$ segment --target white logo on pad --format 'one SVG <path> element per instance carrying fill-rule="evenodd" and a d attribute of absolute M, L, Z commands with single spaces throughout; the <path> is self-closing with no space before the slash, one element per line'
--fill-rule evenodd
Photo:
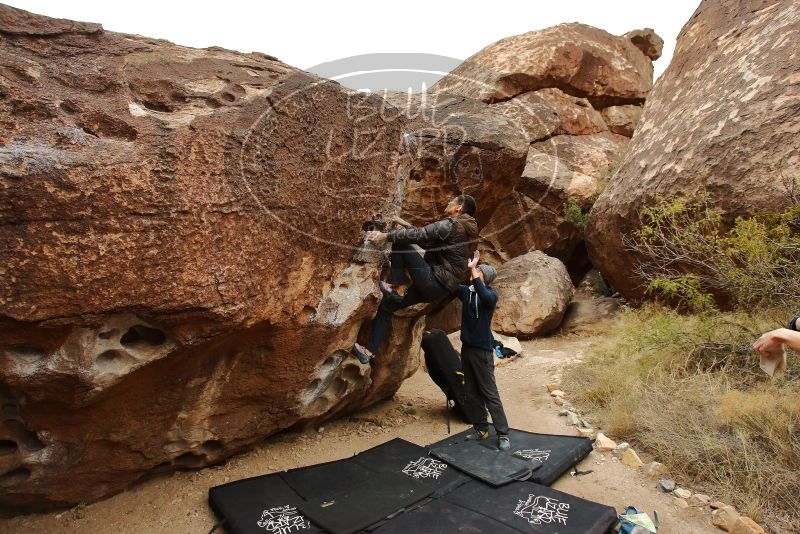
<path fill-rule="evenodd" d="M 532 525 L 537 525 L 557 523 L 566 525 L 568 518 L 568 513 L 570 506 L 568 503 L 562 503 L 556 499 L 543 496 L 537 496 L 531 493 L 527 500 L 520 500 L 515 509 L 514 514 L 526 519 Z"/>
<path fill-rule="evenodd" d="M 447 464 L 429 457 L 420 457 L 417 461 L 411 461 L 401 472 L 415 479 L 428 478 L 438 479 L 442 472 L 447 468 Z"/>
<path fill-rule="evenodd" d="M 551 450 L 529 449 L 525 449 L 523 450 L 519 450 L 514 453 L 514 455 L 527 459 L 531 460 L 537 460 L 543 463 L 548 460 L 551 452 Z"/>
<path fill-rule="evenodd" d="M 299 514 L 296 508 L 287 504 L 286 506 L 271 508 L 262 512 L 261 518 L 257 523 L 258 526 L 265 529 L 269 534 L 290 534 L 302 530 L 310 529 L 311 524 L 303 515 Z"/>

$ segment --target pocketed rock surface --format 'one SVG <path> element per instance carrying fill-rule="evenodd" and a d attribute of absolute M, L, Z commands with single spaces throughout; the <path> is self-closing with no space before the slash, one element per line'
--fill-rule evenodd
<path fill-rule="evenodd" d="M 419 364 L 419 317 L 398 317 L 387 355 L 375 367 L 361 366 L 347 351 L 377 307 L 377 256 L 353 261 L 365 221 L 397 215 L 410 165 L 403 143 L 404 120 L 384 120 L 376 112 L 384 102 L 378 97 L 356 94 L 263 54 L 183 47 L 164 41 L 103 31 L 100 25 L 42 17 L 0 4 L 0 326 L 0 506 L 13 512 L 90 502 L 123 490 L 145 475 L 217 463 L 292 425 L 361 408 L 391 395 Z"/>

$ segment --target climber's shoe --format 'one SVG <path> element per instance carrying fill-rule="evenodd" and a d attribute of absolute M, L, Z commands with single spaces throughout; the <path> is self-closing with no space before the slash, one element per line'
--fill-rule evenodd
<path fill-rule="evenodd" d="M 369 364 L 374 357 L 374 356 L 369 350 L 357 343 L 355 343 L 350 351 L 356 356 L 360 363 L 365 364 Z"/>
<path fill-rule="evenodd" d="M 403 295 L 399 294 L 394 287 L 390 284 L 384 281 L 380 281 L 379 286 L 381 291 L 386 298 L 393 302 L 400 303 L 403 299 Z"/>

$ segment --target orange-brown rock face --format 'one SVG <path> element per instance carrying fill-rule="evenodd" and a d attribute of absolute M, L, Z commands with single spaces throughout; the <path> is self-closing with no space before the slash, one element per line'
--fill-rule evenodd
<path fill-rule="evenodd" d="M 570 94 L 587 98 L 596 106 L 603 107 L 610 105 L 642 103 L 652 86 L 652 61 L 629 38 L 614 36 L 602 30 L 578 23 L 568 23 L 503 39 L 479 51 L 448 75 L 431 87 L 431 91 L 459 95 L 491 102 L 503 101 L 523 93 L 545 88 L 556 87 Z"/>
<path fill-rule="evenodd" d="M 346 352 L 377 306 L 376 264 L 352 261 L 365 221 L 397 215 L 410 164 L 403 142 L 404 119 L 381 116 L 382 99 L 355 94 L 261 54 L 243 54 L 214 48 L 198 50 L 146 38 L 104 32 L 98 25 L 51 19 L 0 6 L 0 299 L 0 504 L 15 511 L 94 500 L 123 489 L 148 472 L 213 463 L 291 425 L 354 409 L 392 394 L 418 364 L 418 354 L 410 349 L 421 325 L 415 316 L 398 318 L 387 356 L 371 367 L 361 365 Z"/>
<path fill-rule="evenodd" d="M 790 201 L 783 181 L 800 175 L 800 145 L 797 141 L 800 130 L 800 62 L 794 37 L 800 32 L 800 4 L 792 0 L 738 3 L 703 1 L 679 36 L 672 62 L 651 92 L 623 163 L 593 207 L 587 230 L 587 247 L 593 263 L 616 289 L 632 300 L 644 297 L 640 280 L 634 275 L 638 258 L 624 248 L 623 238 L 639 228 L 639 211 L 656 196 L 693 195 L 704 189 L 711 204 L 724 212 L 728 220 L 757 211 L 779 209 Z"/>
<path fill-rule="evenodd" d="M 415 225 L 424 225 L 441 218 L 447 204 L 455 195 L 468 194 L 475 198 L 478 208 L 476 216 L 479 226 L 487 224 L 498 205 L 511 193 L 518 182 L 525 163 L 529 139 L 524 127 L 512 118 L 498 113 L 488 104 L 472 99 L 442 94 L 412 94 L 395 93 L 385 95 L 388 102 L 409 120 L 409 131 L 414 155 L 411 176 L 406 188 L 401 217 Z"/>

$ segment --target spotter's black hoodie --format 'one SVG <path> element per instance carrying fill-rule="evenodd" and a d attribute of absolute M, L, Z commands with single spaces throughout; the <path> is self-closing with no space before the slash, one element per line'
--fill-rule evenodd
<path fill-rule="evenodd" d="M 498 293 L 490 287 L 486 287 L 480 278 L 473 278 L 471 287 L 463 284 L 458 286 L 456 293 L 462 303 L 461 341 L 463 345 L 490 351 L 494 351 L 494 341 L 491 329 L 492 318 L 498 299 Z"/>

